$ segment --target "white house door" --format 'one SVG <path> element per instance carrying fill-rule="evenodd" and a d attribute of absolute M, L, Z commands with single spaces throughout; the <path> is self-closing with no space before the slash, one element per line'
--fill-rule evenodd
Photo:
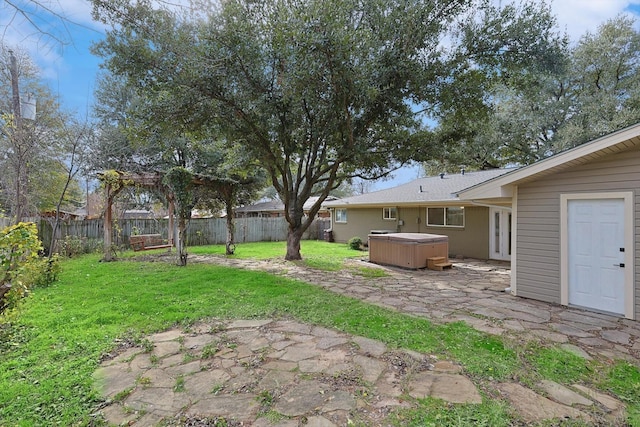
<path fill-rule="evenodd" d="M 625 272 L 624 199 L 586 199 L 584 200 L 569 200 L 567 208 L 568 270 L 568 303 L 572 305 L 618 314 L 625 314 Z"/>
<path fill-rule="evenodd" d="M 506 209 L 490 208 L 490 258 L 498 260 L 510 260 L 511 256 L 511 220 L 512 216 L 511 211 Z"/>

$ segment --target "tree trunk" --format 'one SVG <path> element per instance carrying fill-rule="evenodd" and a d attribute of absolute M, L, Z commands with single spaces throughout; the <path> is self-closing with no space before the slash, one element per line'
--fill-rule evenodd
<path fill-rule="evenodd" d="M 226 255 L 234 255 L 235 249 L 235 225 L 233 215 L 233 206 L 231 201 L 226 201 L 226 224 L 227 228 L 226 251 Z"/>
<path fill-rule="evenodd" d="M 186 238 L 186 218 L 179 216 L 178 221 L 178 240 L 177 244 L 178 266 L 187 266 L 187 260 L 188 254 L 186 250 L 185 240 Z"/>
<path fill-rule="evenodd" d="M 295 229 L 290 226 L 288 230 L 287 241 L 287 250 L 285 258 L 287 260 L 301 260 L 300 245 L 301 240 L 304 230 L 302 226 L 298 225 L 299 226 Z"/>
<path fill-rule="evenodd" d="M 104 227 L 103 252 L 103 261 L 113 261 L 112 244 L 112 207 L 114 196 L 112 193 L 112 188 L 110 184 L 107 184 L 105 189 L 106 195 L 106 204 L 103 222 Z"/>

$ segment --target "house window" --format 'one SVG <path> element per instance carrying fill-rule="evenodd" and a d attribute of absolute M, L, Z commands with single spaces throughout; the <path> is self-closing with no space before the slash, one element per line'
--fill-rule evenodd
<path fill-rule="evenodd" d="M 432 226 L 459 227 L 464 227 L 464 207 L 444 207 L 442 208 L 427 208 L 427 225 Z"/>
<path fill-rule="evenodd" d="M 386 220 L 396 220 L 397 218 L 397 211 L 396 207 L 384 207 L 383 210 L 383 219 Z"/>
<path fill-rule="evenodd" d="M 339 208 L 335 210 L 335 222 L 340 223 L 346 223 L 347 221 L 347 209 L 341 208 Z"/>

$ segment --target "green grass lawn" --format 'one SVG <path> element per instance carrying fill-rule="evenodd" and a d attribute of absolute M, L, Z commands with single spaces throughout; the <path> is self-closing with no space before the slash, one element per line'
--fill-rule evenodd
<path fill-rule="evenodd" d="M 400 347 L 453 359 L 463 364 L 467 373 L 480 385 L 516 378 L 529 383 L 544 378 L 589 384 L 616 395 L 630 406 L 630 424 L 640 426 L 640 371 L 626 362 L 603 367 L 555 349 L 521 347 L 497 337 L 486 335 L 460 323 L 436 326 L 425 320 L 401 314 L 328 292 L 318 287 L 259 272 L 230 269 L 208 264 L 191 264 L 184 268 L 161 262 L 141 262 L 127 259 L 110 263 L 101 263 L 97 254 L 64 261 L 60 280 L 49 288 L 35 290 L 26 301 L 11 333 L 0 338 L 0 426 L 63 425 L 96 425 L 92 415 L 102 400 L 92 385 L 92 375 L 102 355 L 114 348 L 119 340 L 140 340 L 147 334 L 178 324 L 185 325 L 204 318 L 240 319 L 288 317 L 383 341 L 390 347 Z M 487 397 L 482 405 L 451 406 L 437 401 L 425 400 L 418 409 L 401 413 L 395 418 L 397 425 L 509 425 L 511 421 L 505 403 Z M 327 257 L 340 265 L 345 256 L 360 256 L 364 254 L 324 242 L 303 243 L 303 257 Z M 238 245 L 238 256 L 270 254 L 284 255 L 282 243 L 274 244 Z M 218 253 L 219 247 L 188 248 L 191 253 Z"/>

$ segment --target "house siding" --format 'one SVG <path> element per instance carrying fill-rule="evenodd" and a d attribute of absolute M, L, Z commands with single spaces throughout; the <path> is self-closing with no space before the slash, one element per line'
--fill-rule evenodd
<path fill-rule="evenodd" d="M 634 195 L 635 275 L 634 285 L 635 295 L 634 307 L 636 313 L 640 313 L 640 170 L 640 153 L 636 149 L 624 152 L 607 156 L 593 162 L 574 167 L 570 170 L 547 176 L 536 181 L 518 186 L 518 211 L 516 264 L 517 268 L 517 292 L 519 296 L 556 303 L 560 303 L 561 289 L 560 248 L 560 194 L 603 192 L 632 191 Z"/>
<path fill-rule="evenodd" d="M 397 221 L 391 220 L 384 220 L 382 217 L 382 207 L 378 208 L 369 208 L 363 209 L 347 208 L 347 223 L 341 223 L 335 222 L 335 210 L 333 213 L 333 221 L 332 228 L 335 241 L 344 243 L 353 237 L 359 237 L 364 241 L 366 241 L 371 230 L 386 230 L 398 232 Z M 398 211 L 398 216 L 401 214 Z"/>
<path fill-rule="evenodd" d="M 397 221 L 382 220 L 382 207 L 374 208 L 347 208 L 347 223 L 333 223 L 333 234 L 336 242 L 346 242 L 356 235 L 365 241 L 371 230 L 388 230 L 396 232 L 412 232 L 445 235 L 449 237 L 449 254 L 453 257 L 465 257 L 481 259 L 489 259 L 489 208 L 476 206 L 465 207 L 465 224 L 464 228 L 426 226 L 426 206 L 420 207 L 406 207 L 398 208 L 398 220 L 402 220 L 404 224 L 400 227 Z"/>

